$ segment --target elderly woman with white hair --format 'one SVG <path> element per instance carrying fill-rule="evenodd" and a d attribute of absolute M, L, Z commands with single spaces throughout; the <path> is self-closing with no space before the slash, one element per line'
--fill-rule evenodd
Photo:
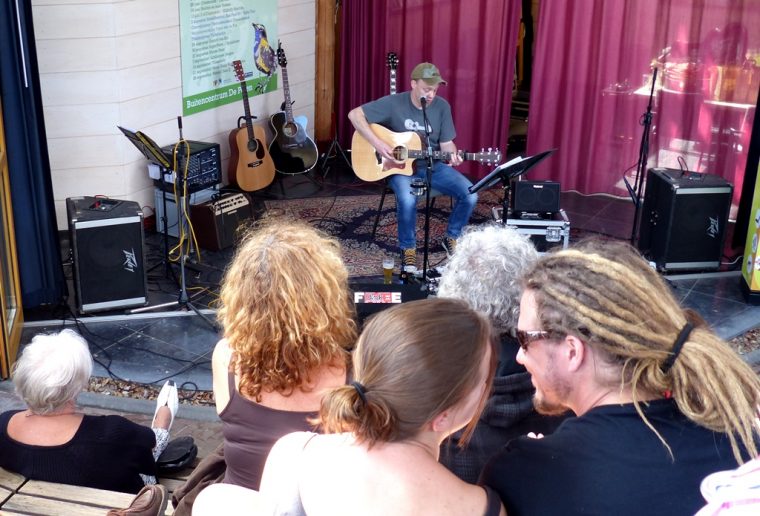
<path fill-rule="evenodd" d="M 516 358 L 519 346 L 515 337 L 522 289 L 521 278 L 537 259 L 539 255 L 530 239 L 510 228 L 494 224 L 476 228 L 470 227 L 460 239 L 439 284 L 438 296 L 463 300 L 473 309 L 487 316 L 499 335 L 499 361 L 490 396 L 470 441 L 464 449 L 457 445 L 457 434 L 443 443 L 439 460 L 458 476 L 468 482 L 476 482 L 487 460 L 512 438 L 528 433 L 543 434 L 552 432 L 565 417 L 543 417 L 535 412 L 532 401 L 534 390 L 530 376 L 525 367 L 517 363 Z"/>
<path fill-rule="evenodd" d="M 92 371 L 92 358 L 86 341 L 73 330 L 64 330 L 59 333 L 35 336 L 26 347 L 14 367 L 12 376 L 16 391 L 29 407 L 25 410 L 13 410 L 0 414 L 0 466 L 33 479 L 125 492 L 136 493 L 147 484 L 155 483 L 156 460 L 168 442 L 169 431 L 178 407 L 177 389 L 172 382 L 167 382 L 160 392 L 151 429 L 116 415 L 98 416 L 86 415 L 77 410 L 76 397 L 87 387 Z"/>

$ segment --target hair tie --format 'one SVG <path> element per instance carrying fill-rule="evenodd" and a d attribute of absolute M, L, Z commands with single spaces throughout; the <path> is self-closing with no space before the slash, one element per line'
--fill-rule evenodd
<path fill-rule="evenodd" d="M 365 387 L 360 383 L 356 381 L 352 381 L 350 384 L 356 391 L 362 401 L 365 405 L 367 404 L 366 391 Z"/>
<path fill-rule="evenodd" d="M 668 373 L 674 364 L 677 358 L 680 353 L 684 343 L 685 343 L 694 327 L 691 322 L 687 322 L 680 331 L 674 343 L 670 356 L 666 359 L 661 368 L 664 373 Z"/>

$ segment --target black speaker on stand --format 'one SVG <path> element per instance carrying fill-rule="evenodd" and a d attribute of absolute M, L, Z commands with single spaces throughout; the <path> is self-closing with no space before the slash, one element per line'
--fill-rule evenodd
<path fill-rule="evenodd" d="M 733 189 L 732 185 L 719 176 L 665 168 L 653 168 L 648 171 L 637 247 L 662 271 L 697 270 L 717 270 L 721 262 Z"/>
<path fill-rule="evenodd" d="M 74 270 L 74 282 L 78 312 L 85 313 L 147 305 L 147 280 L 144 266 L 143 233 L 143 214 L 137 202 L 91 197 L 66 198 L 66 203 Z"/>

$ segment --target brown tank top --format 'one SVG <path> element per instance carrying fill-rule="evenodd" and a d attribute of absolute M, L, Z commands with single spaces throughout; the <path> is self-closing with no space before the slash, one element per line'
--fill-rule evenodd
<path fill-rule="evenodd" d="M 314 427 L 308 423 L 308 419 L 317 416 L 317 412 L 302 412 L 286 411 L 269 408 L 245 398 L 236 390 L 234 373 L 228 373 L 230 400 L 219 416 L 223 424 L 224 448 L 225 461 L 227 466 L 224 482 L 258 490 L 267 456 L 277 440 L 288 433 L 299 431 L 313 431 Z"/>

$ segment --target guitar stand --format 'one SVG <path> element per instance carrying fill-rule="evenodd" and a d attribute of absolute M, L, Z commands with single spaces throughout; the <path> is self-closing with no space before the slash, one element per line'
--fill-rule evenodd
<path fill-rule="evenodd" d="M 164 273 L 164 277 L 168 279 L 170 277 L 177 281 L 177 277 L 171 265 L 169 257 L 168 228 L 167 194 L 167 185 L 164 170 L 159 168 L 163 211 L 160 219 L 162 224 L 162 232 L 163 254 L 162 259 L 147 270 L 147 272 L 151 272 L 155 269 L 163 265 L 165 269 Z"/>
<path fill-rule="evenodd" d="M 283 177 L 303 177 L 312 183 L 318 190 L 322 190 L 323 184 L 316 179 L 310 176 L 313 169 L 307 172 L 298 174 L 290 174 L 284 173 L 277 171 L 275 180 L 272 184 L 267 187 L 267 189 L 271 188 L 276 182 L 279 186 L 281 195 L 280 198 L 283 199 L 289 199 L 285 192 L 285 189 L 283 183 Z"/>
<path fill-rule="evenodd" d="M 336 136 L 334 136 L 328 149 L 323 155 L 321 160 L 320 167 L 322 171 L 322 181 L 324 182 L 331 168 L 327 161 L 329 161 L 340 157 L 351 172 L 355 174 L 352 164 L 345 151 L 340 144 Z"/>

